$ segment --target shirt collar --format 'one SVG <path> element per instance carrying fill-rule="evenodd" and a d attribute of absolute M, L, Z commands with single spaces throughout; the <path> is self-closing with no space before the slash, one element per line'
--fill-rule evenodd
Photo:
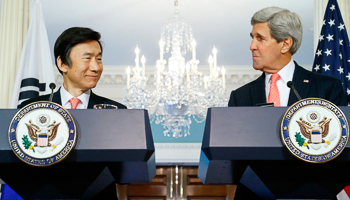
<path fill-rule="evenodd" d="M 72 95 L 62 86 L 60 90 L 61 99 L 62 103 L 62 106 L 66 108 L 68 104 L 68 107 L 70 107 L 70 102 L 68 101 L 72 98 L 74 98 L 74 96 Z M 77 97 L 78 98 L 80 99 L 81 103 L 84 107 L 84 109 L 87 109 L 91 92 L 91 89 L 89 89 L 89 90 Z"/>
<path fill-rule="evenodd" d="M 295 68 L 295 64 L 292 58 L 291 60 L 286 66 L 281 69 L 278 73 L 280 76 L 280 80 L 281 80 L 286 83 L 289 81 L 292 81 Z M 266 77 L 265 81 L 266 83 L 270 83 L 272 74 L 266 73 L 265 72 Z"/>

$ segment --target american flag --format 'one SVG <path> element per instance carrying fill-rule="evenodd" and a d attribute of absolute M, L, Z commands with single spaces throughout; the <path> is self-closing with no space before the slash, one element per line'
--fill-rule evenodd
<path fill-rule="evenodd" d="M 315 72 L 335 77 L 340 79 L 343 84 L 343 88 L 347 95 L 348 105 L 350 105 L 350 48 L 349 41 L 346 29 L 340 11 L 338 4 L 336 0 L 329 0 L 326 10 L 323 22 L 321 33 L 318 40 L 319 42 L 316 51 L 315 58 L 313 66 L 312 71 Z"/>
<path fill-rule="evenodd" d="M 340 79 L 343 84 L 343 88 L 347 95 L 348 105 L 350 105 L 350 69 L 349 71 L 350 63 L 350 48 L 349 41 L 347 33 L 344 22 L 342 18 L 338 4 L 336 0 L 329 0 L 327 5 L 322 28 L 321 33 L 319 37 L 319 42 L 317 48 L 314 62 L 313 67 L 313 72 L 319 73 L 332 76 Z M 346 186 L 337 196 L 337 200 L 350 200 L 350 186 Z"/>

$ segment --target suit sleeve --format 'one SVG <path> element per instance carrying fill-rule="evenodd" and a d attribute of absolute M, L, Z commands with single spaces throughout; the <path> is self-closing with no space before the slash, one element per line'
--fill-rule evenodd
<path fill-rule="evenodd" d="M 329 100 L 338 106 L 346 106 L 348 105 L 347 101 L 347 97 L 344 90 L 343 89 L 342 84 L 340 80 L 336 80 L 335 82 L 334 80 L 333 86 L 332 86 L 329 98 Z"/>
<path fill-rule="evenodd" d="M 20 105 L 17 105 L 18 110 L 19 109 L 23 108 L 22 102 Z"/>
<path fill-rule="evenodd" d="M 20 109 L 31 103 L 35 102 L 35 100 L 31 99 L 24 101 L 16 107 L 18 108 L 19 109 Z"/>
<path fill-rule="evenodd" d="M 234 89 L 231 93 L 230 98 L 228 103 L 228 107 L 235 107 L 236 106 L 235 103 L 235 92 Z"/>

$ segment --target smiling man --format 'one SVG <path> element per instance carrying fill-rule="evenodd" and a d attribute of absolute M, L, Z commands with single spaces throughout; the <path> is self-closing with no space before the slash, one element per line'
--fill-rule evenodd
<path fill-rule="evenodd" d="M 297 96 L 287 86 L 288 81 L 293 81 L 295 87 L 302 98 L 315 97 L 322 98 L 330 101 L 339 106 L 343 106 L 347 105 L 346 96 L 343 90 L 341 81 L 333 77 L 317 74 L 309 71 L 298 65 L 292 58 L 301 45 L 303 30 L 301 19 L 296 13 L 293 13 L 286 9 L 275 7 L 269 7 L 256 12 L 251 19 L 251 24 L 253 28 L 250 34 L 252 40 L 250 48 L 253 60 L 253 68 L 263 72 L 259 78 L 231 92 L 230 98 L 228 106 L 255 106 L 268 103 L 274 103 L 274 106 L 289 106 L 298 101 Z"/>
<path fill-rule="evenodd" d="M 110 104 L 115 105 L 120 109 L 126 108 L 124 105 L 109 99 L 94 94 L 91 90 L 93 88 L 97 85 L 103 71 L 102 54 L 103 50 L 100 41 L 101 36 L 99 33 L 88 28 L 74 27 L 66 30 L 59 36 L 55 43 L 54 50 L 56 65 L 59 71 L 63 76 L 63 86 L 58 91 L 54 93 L 52 101 L 62 105 L 64 107 L 70 109 L 83 109 L 92 108 L 96 104 Z M 37 101 L 48 101 L 50 95 L 45 95 L 25 101 L 17 107 L 21 108 L 30 103 Z"/>

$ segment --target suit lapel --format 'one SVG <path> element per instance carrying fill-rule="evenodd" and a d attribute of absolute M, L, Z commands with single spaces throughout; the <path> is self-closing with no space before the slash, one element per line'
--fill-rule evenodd
<path fill-rule="evenodd" d="M 97 97 L 92 91 L 91 92 L 88 105 L 88 109 L 92 109 L 95 104 L 98 104 Z"/>
<path fill-rule="evenodd" d="M 309 75 L 311 74 L 311 72 L 305 69 L 300 66 L 295 62 L 295 70 L 293 76 L 293 80 L 296 91 L 298 92 L 301 98 L 302 99 L 308 97 L 309 91 L 310 89 L 309 84 L 310 86 L 312 81 Z M 299 100 L 291 88 L 288 102 L 288 106 L 290 106 Z"/>
<path fill-rule="evenodd" d="M 251 88 L 252 101 L 252 105 L 256 106 L 258 104 L 264 103 L 268 102 L 266 100 L 265 81 L 265 73 L 263 73 L 257 80 L 256 78 L 255 84 L 252 85 Z"/>

